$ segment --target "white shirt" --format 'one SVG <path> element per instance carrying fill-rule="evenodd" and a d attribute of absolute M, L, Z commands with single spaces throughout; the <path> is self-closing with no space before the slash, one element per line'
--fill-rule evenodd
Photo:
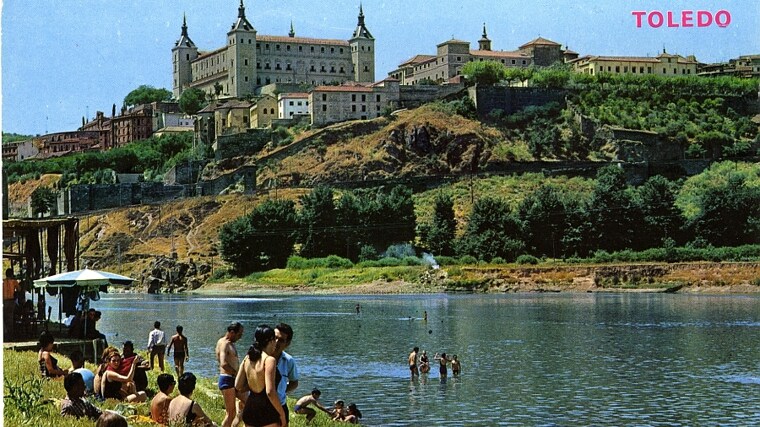
<path fill-rule="evenodd" d="M 155 329 L 150 332 L 149 336 L 148 349 L 152 349 L 155 346 L 166 345 L 165 339 L 165 335 L 163 331 L 159 329 Z"/>

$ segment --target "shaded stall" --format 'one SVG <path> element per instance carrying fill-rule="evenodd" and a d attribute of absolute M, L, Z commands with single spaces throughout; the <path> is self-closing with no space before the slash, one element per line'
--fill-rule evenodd
<path fill-rule="evenodd" d="M 7 276 L 10 271 L 12 278 L 4 282 L 4 340 L 22 339 L 26 336 L 36 335 L 39 325 L 47 329 L 51 308 L 46 307 L 45 291 L 41 288 L 34 292 L 33 281 L 43 276 L 54 275 L 61 271 L 71 271 L 79 268 L 79 219 L 74 217 L 67 218 L 23 219 L 3 220 L 3 261 Z M 71 302 L 69 296 L 65 294 L 61 302 L 64 307 L 74 306 L 76 301 Z M 26 292 L 33 292 L 30 300 L 26 301 Z M 56 295 L 57 291 L 51 291 L 50 295 Z"/>

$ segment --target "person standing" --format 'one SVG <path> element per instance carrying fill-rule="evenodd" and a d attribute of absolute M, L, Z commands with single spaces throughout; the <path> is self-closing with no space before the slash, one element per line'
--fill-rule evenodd
<path fill-rule="evenodd" d="M 3 282 L 3 309 L 4 331 L 4 336 L 6 339 L 10 338 L 10 334 L 13 330 L 14 320 L 14 315 L 16 303 L 16 295 L 19 291 L 19 282 L 15 277 L 13 268 L 8 268 L 6 271 L 6 276 Z"/>
<path fill-rule="evenodd" d="M 219 371 L 218 386 L 223 396 L 225 409 L 226 413 L 222 423 L 222 427 L 226 427 L 237 426 L 240 421 L 240 414 L 237 408 L 237 402 L 238 396 L 235 389 L 235 379 L 237 375 L 240 362 L 235 343 L 242 338 L 244 330 L 243 325 L 238 322 L 233 322 L 227 327 L 227 331 L 225 335 L 217 341 L 215 353 L 219 366 Z"/>
<path fill-rule="evenodd" d="M 169 345 L 167 349 L 167 357 L 173 347 L 174 349 L 174 359 L 175 369 L 179 378 L 184 372 L 184 362 L 189 360 L 189 355 L 188 340 L 183 334 L 183 327 L 179 324 L 176 328 L 177 333 L 171 337 Z"/>
<path fill-rule="evenodd" d="M 247 426 L 288 426 L 288 421 L 284 408 L 281 404 L 277 391 L 277 385 L 280 381 L 280 374 L 277 367 L 277 361 L 272 355 L 278 345 L 275 338 L 275 331 L 267 325 L 259 325 L 254 334 L 254 342 L 243 362 L 235 381 L 235 388 L 241 393 L 250 392 L 241 417 Z"/>
<path fill-rule="evenodd" d="M 166 345 L 165 333 L 160 329 L 161 323 L 157 320 L 154 324 L 154 329 L 149 333 L 148 342 L 148 349 L 150 353 L 150 366 L 152 371 L 155 366 L 155 358 L 158 357 L 159 367 L 162 373 L 164 370 L 164 356 Z"/>
<path fill-rule="evenodd" d="M 412 378 L 413 377 L 419 374 L 419 372 L 417 364 L 417 357 L 419 350 L 419 348 L 415 346 L 410 354 L 409 353 L 408 360 L 409 367 L 411 374 Z"/>
<path fill-rule="evenodd" d="M 461 364 L 459 360 L 458 359 L 457 355 L 453 355 L 451 362 L 451 366 L 453 375 L 459 375 L 461 372 Z"/>
<path fill-rule="evenodd" d="M 277 391 L 279 399 L 285 414 L 286 421 L 289 422 L 289 411 L 287 405 L 287 394 L 293 391 L 298 387 L 299 377 L 299 373 L 295 359 L 283 350 L 287 349 L 292 341 L 294 333 L 291 326 L 285 323 L 281 323 L 275 326 L 275 339 L 277 344 L 275 348 L 274 356 L 277 360 L 277 368 L 281 378 L 277 385 Z"/>

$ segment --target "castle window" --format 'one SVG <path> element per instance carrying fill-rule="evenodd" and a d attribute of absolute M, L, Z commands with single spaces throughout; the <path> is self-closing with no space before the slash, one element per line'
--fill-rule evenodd
<path fill-rule="evenodd" d="M 461 57 L 457 56 L 457 62 L 461 62 Z"/>
<path fill-rule="evenodd" d="M 330 71 L 331 73 L 335 73 L 335 67 L 333 66 L 331 66 Z"/>
<path fill-rule="evenodd" d="M 326 72 L 326 70 L 324 66 L 321 66 L 320 71 L 321 72 Z"/>
<path fill-rule="evenodd" d="M 340 72 L 342 74 L 344 74 L 345 73 L 344 68 L 345 67 L 340 67 L 339 73 Z"/>
<path fill-rule="evenodd" d="M 381 97 L 378 93 L 378 95 L 376 95 L 376 102 L 381 102 Z"/>
<path fill-rule="evenodd" d="M 290 45 L 286 45 L 286 51 L 290 51 L 291 50 L 291 46 Z"/>
<path fill-rule="evenodd" d="M 361 46 L 361 50 L 364 51 L 365 49 L 365 47 L 363 46 Z"/>
<path fill-rule="evenodd" d="M 328 105 L 324 104 L 322 106 L 322 111 L 325 112 L 327 111 L 327 106 Z"/>
<path fill-rule="evenodd" d="M 265 44 L 265 50 L 270 50 L 270 46 L 267 42 L 267 44 Z"/>
<path fill-rule="evenodd" d="M 647 67 L 647 73 L 650 74 L 652 73 L 652 69 L 651 67 Z"/>
<path fill-rule="evenodd" d="M 334 47 L 331 47 L 330 49 L 331 53 L 334 53 Z"/>
<path fill-rule="evenodd" d="M 271 80 L 268 76 L 265 80 L 265 81 L 267 85 L 271 83 Z"/>
<path fill-rule="evenodd" d="M 364 112 L 366 112 L 366 105 L 362 105 L 361 107 L 361 111 Z"/>
<path fill-rule="evenodd" d="M 270 63 L 268 61 L 266 64 L 265 62 L 265 66 L 264 69 L 271 69 Z"/>
<path fill-rule="evenodd" d="M 257 77 L 256 85 L 257 83 L 257 85 L 261 85 L 261 78 L 259 77 Z"/>
<path fill-rule="evenodd" d="M 640 74 L 644 74 L 644 68 L 642 65 L 640 68 Z"/>
<path fill-rule="evenodd" d="M 311 65 L 310 70 L 311 72 L 315 72 L 316 70 L 314 65 Z"/>
<path fill-rule="evenodd" d="M 292 106 L 294 105 L 294 102 L 293 101 L 289 101 L 289 105 Z"/>
<path fill-rule="evenodd" d="M 352 105 L 352 112 L 356 112 L 357 111 L 356 109 L 356 105 Z"/>
<path fill-rule="evenodd" d="M 256 45 L 256 49 L 259 50 L 260 50 L 260 43 L 257 42 Z"/>
<path fill-rule="evenodd" d="M 342 55 L 344 51 L 343 48 L 340 48 L 339 52 L 340 52 Z"/>
<path fill-rule="evenodd" d="M 367 72 L 369 71 L 369 69 L 367 65 L 364 66 L 364 71 Z"/>
<path fill-rule="evenodd" d="M 362 94 L 361 98 L 362 102 L 366 102 L 366 95 Z"/>
<path fill-rule="evenodd" d="M 302 52 L 303 48 L 304 47 L 299 45 L 298 48 L 299 52 Z"/>
<path fill-rule="evenodd" d="M 245 82 L 248 82 L 248 76 L 245 76 L 244 79 Z"/>
<path fill-rule="evenodd" d="M 624 66 L 624 73 L 627 73 L 628 71 L 628 67 L 626 66 Z"/>
<path fill-rule="evenodd" d="M 186 54 L 186 60 L 190 60 L 190 55 L 188 54 Z"/>
<path fill-rule="evenodd" d="M 286 66 L 286 70 L 292 70 L 291 64 L 289 63 L 287 63 Z"/>
<path fill-rule="evenodd" d="M 280 63 L 276 63 L 275 68 L 275 70 L 280 70 L 282 69 Z"/>
<path fill-rule="evenodd" d="M 323 47 L 321 47 L 321 53 L 324 53 L 325 52 L 325 48 Z"/>
<path fill-rule="evenodd" d="M 248 66 L 248 59 L 244 59 L 244 65 L 247 66 Z"/>
<path fill-rule="evenodd" d="M 615 72 L 618 73 L 620 72 L 620 67 L 618 66 L 615 67 Z"/>
<path fill-rule="evenodd" d="M 327 94 L 322 94 L 322 101 L 327 101 Z"/>
<path fill-rule="evenodd" d="M 260 62 L 257 62 L 256 68 L 259 69 L 261 69 L 261 66 Z"/>
<path fill-rule="evenodd" d="M 367 49 L 368 52 L 371 51 L 371 46 L 368 46 Z"/>
<path fill-rule="evenodd" d="M 352 94 L 351 97 L 352 102 L 356 102 L 356 94 Z"/>
<path fill-rule="evenodd" d="M 310 49 L 313 54 L 314 51 L 314 46 L 311 46 Z"/>
<path fill-rule="evenodd" d="M 278 52 L 280 49 L 280 45 L 278 44 L 276 44 L 275 47 Z"/>
<path fill-rule="evenodd" d="M 248 39 L 248 44 L 252 44 L 252 39 Z"/>
<path fill-rule="evenodd" d="M 636 67 L 632 67 L 631 69 L 633 74 L 634 73 L 635 75 L 636 71 Z"/>
<path fill-rule="evenodd" d="M 526 65 L 527 63 L 527 61 L 526 60 L 522 60 L 522 65 Z"/>

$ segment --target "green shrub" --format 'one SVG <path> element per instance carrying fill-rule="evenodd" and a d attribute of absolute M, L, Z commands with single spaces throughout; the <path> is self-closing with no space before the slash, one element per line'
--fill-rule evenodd
<path fill-rule="evenodd" d="M 353 263 L 348 259 L 335 255 L 331 255 L 324 259 L 326 268 L 344 268 L 344 269 L 353 267 Z"/>
<path fill-rule="evenodd" d="M 501 257 L 494 257 L 491 261 L 492 264 L 506 264 L 506 260 Z"/>
<path fill-rule="evenodd" d="M 435 259 L 440 266 L 450 266 L 459 264 L 459 260 L 455 257 L 445 256 L 437 256 Z"/>
<path fill-rule="evenodd" d="M 459 258 L 459 263 L 457 264 L 466 265 L 472 265 L 477 264 L 478 260 L 474 257 L 470 255 L 466 255 Z"/>
<path fill-rule="evenodd" d="M 378 257 L 378 253 L 374 246 L 370 245 L 363 245 L 360 249 L 359 260 L 361 261 L 376 260 Z"/>
<path fill-rule="evenodd" d="M 392 267 L 401 265 L 401 261 L 399 258 L 391 257 L 385 257 L 378 260 L 378 265 L 382 267 Z"/>
<path fill-rule="evenodd" d="M 531 255 L 525 254 L 518 256 L 516 260 L 516 263 L 522 265 L 529 264 L 533 265 L 538 264 L 539 260 L 537 257 Z"/>
<path fill-rule="evenodd" d="M 292 270 L 300 270 L 309 268 L 308 266 L 309 260 L 303 257 L 297 256 L 290 256 L 287 261 L 286 268 Z"/>
<path fill-rule="evenodd" d="M 401 265 L 408 266 L 412 266 L 421 265 L 423 261 L 419 258 L 415 256 L 405 256 L 401 261 Z"/>

